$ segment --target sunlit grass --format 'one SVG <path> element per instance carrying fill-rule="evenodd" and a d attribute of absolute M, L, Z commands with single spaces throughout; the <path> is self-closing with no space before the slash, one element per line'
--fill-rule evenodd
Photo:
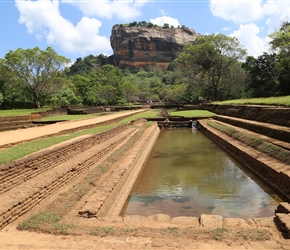
<path fill-rule="evenodd" d="M 255 136 L 245 133 L 239 131 L 233 128 L 226 125 L 221 124 L 214 121 L 207 121 L 207 124 L 212 127 L 224 133 L 229 136 L 246 144 L 251 147 L 271 156 L 287 164 L 290 164 L 290 155 L 289 151 L 285 149 L 273 144 L 263 140 Z"/>
<path fill-rule="evenodd" d="M 35 152 L 68 140 L 84 135 L 99 133 L 118 126 L 124 124 L 128 124 L 130 121 L 141 118 L 158 118 L 157 114 L 161 110 L 155 109 L 150 109 L 150 110 L 133 115 L 113 124 L 103 126 L 99 126 L 94 128 L 84 130 L 77 132 L 65 134 L 64 135 L 52 136 L 48 138 L 35 139 L 35 140 L 25 143 L 20 144 L 6 149 L 1 149 L 0 160 L 0 164 L 7 163 L 21 158 Z M 192 110 L 190 111 L 174 111 L 174 115 L 186 116 L 190 117 L 199 116 L 209 116 L 213 114 L 213 113 L 207 111 L 199 110 Z M 83 116 L 80 116 L 81 119 Z"/>
<path fill-rule="evenodd" d="M 113 128 L 121 124 L 121 122 L 115 124 L 103 126 L 99 126 L 94 128 L 89 129 L 73 133 L 63 134 L 65 135 L 52 136 L 48 138 L 44 138 L 38 139 L 25 143 L 20 144 L 6 149 L 2 149 L 1 151 L 0 158 L 0 164 L 6 163 L 11 161 L 16 160 L 35 152 L 40 150 L 57 144 L 77 137 L 84 135 L 92 134 L 102 132 L 109 129 Z"/>
<path fill-rule="evenodd" d="M 78 120 L 85 119 L 94 118 L 103 114 L 104 113 L 95 113 L 95 114 L 73 115 L 65 115 L 51 116 L 39 119 L 39 121 L 61 121 Z"/>
<path fill-rule="evenodd" d="M 215 114 L 211 112 L 206 110 L 185 110 L 183 111 L 170 111 L 171 116 L 176 116 L 193 117 L 205 117 L 212 116 Z"/>
<path fill-rule="evenodd" d="M 38 139 L 25 143 L 20 144 L 6 149 L 2 149 L 0 155 L 0 164 L 7 163 L 21 158 L 30 154 L 51 146 L 55 145 L 62 142 L 84 135 L 99 133 L 118 126 L 122 124 L 126 124 L 135 119 L 146 117 L 152 117 L 156 116 L 156 111 L 152 111 L 150 110 L 148 111 L 133 115 L 113 124 L 101 126 L 84 130 L 77 132 L 65 134 L 64 135 L 52 136 L 48 138 L 44 138 Z"/>
<path fill-rule="evenodd" d="M 32 113 L 36 112 L 40 112 L 47 111 L 47 109 L 12 109 L 10 110 L 0 110 L 0 117 L 9 116 L 23 116 L 30 115 Z"/>
<path fill-rule="evenodd" d="M 290 96 L 284 96 L 280 97 L 276 97 L 260 98 L 242 99 L 235 100 L 231 100 L 220 102 L 215 102 L 213 103 L 220 104 L 246 104 L 265 105 L 277 105 L 286 106 L 290 106 Z"/>

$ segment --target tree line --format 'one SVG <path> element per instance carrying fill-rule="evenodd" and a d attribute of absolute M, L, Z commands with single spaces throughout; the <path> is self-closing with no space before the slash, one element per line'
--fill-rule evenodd
<path fill-rule="evenodd" d="M 115 67 L 112 58 L 102 55 L 89 55 L 83 58 L 79 58 L 71 65 L 69 59 L 57 54 L 50 46 L 44 51 L 37 47 L 25 50 L 20 48 L 14 51 L 9 51 L 0 61 L 0 109 L 43 107 L 53 108 L 76 104 L 81 105 L 122 105 L 134 102 L 150 100 L 154 102 L 187 103 L 195 103 L 202 99 L 213 101 L 257 97 L 283 96 L 290 95 L 290 85 L 289 81 L 290 67 L 290 23 L 284 22 L 280 29 L 271 34 L 271 53 L 265 53 L 255 58 L 247 55 L 246 50 L 242 47 L 237 39 L 220 34 L 207 35 L 198 37 L 194 44 L 189 44 L 184 47 L 179 57 L 174 60 L 165 71 L 158 67 L 157 63 L 152 62 L 151 67 L 138 69 L 132 68 L 119 69 Z"/>

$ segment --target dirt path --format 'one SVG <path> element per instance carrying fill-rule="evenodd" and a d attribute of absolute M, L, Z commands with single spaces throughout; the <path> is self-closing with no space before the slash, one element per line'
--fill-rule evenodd
<path fill-rule="evenodd" d="M 0 132 L 0 147 L 7 144 L 13 144 L 18 142 L 23 141 L 34 139 L 39 137 L 46 136 L 58 133 L 64 130 L 67 130 L 98 123 L 110 120 L 124 116 L 137 113 L 145 111 L 142 109 L 138 110 L 110 114 L 103 116 L 99 116 L 95 118 L 81 120 L 61 122 L 44 126 L 15 130 L 10 131 Z"/>

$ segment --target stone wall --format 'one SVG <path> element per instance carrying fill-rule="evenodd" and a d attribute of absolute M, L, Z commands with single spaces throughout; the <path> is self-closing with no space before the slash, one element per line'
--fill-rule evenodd
<path fill-rule="evenodd" d="M 264 180 L 268 185 L 273 187 L 278 192 L 280 192 L 289 202 L 290 198 L 290 177 L 282 172 L 275 168 L 279 168 L 271 161 L 267 160 L 267 155 L 265 155 L 265 160 L 263 161 L 262 153 L 258 152 L 256 153 L 254 149 L 245 146 L 243 147 L 241 143 L 235 145 L 235 141 L 226 135 L 208 126 L 200 120 L 199 122 L 198 129 L 229 153 L 239 160 L 247 167 L 258 176 Z M 285 167 L 287 168 L 287 165 L 285 163 Z"/>
<path fill-rule="evenodd" d="M 84 203 L 79 211 L 79 215 L 86 217 L 102 217 L 117 216 L 120 214 L 123 207 L 135 182 L 135 181 L 156 141 L 160 131 L 156 123 L 147 129 L 138 141 L 122 160 L 116 163 L 117 167 L 113 171 L 109 172 L 103 182 L 96 187 L 93 191 L 93 194 Z"/>
<path fill-rule="evenodd" d="M 132 129 L 126 129 L 128 125 L 122 125 L 115 128 L 81 140 L 73 143 L 55 148 L 44 154 L 40 152 L 27 158 L 21 159 L 17 161 L 2 165 L 0 169 L 0 178 L 1 182 L 0 191 L 1 196 L 0 211 L 0 229 L 11 223 L 29 210 L 65 185 L 74 178 L 87 169 L 93 166 L 102 158 L 114 150 L 120 143 L 128 138 L 132 134 Z"/>
<path fill-rule="evenodd" d="M 283 107 L 279 107 L 247 105 L 229 105 L 207 104 L 203 104 L 202 107 L 204 109 L 220 115 L 230 116 L 244 119 L 274 124 L 283 126 L 290 127 L 290 108 Z"/>

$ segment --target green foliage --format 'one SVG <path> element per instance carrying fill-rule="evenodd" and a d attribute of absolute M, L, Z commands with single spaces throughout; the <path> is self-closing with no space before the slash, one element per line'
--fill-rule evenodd
<path fill-rule="evenodd" d="M 231 67 L 238 67 L 238 62 L 245 56 L 246 52 L 239 43 L 237 39 L 220 34 L 215 35 L 201 36 L 196 39 L 195 45 L 190 44 L 186 45 L 183 50 L 177 61 L 182 65 L 187 76 L 192 79 L 192 83 L 196 86 L 199 86 L 206 95 L 209 100 L 218 100 L 222 96 L 219 92 L 222 85 L 226 83 L 231 85 L 235 85 L 236 78 L 231 81 L 227 80 Z M 228 89 L 228 86 L 224 86 L 225 89 Z"/>
<path fill-rule="evenodd" d="M 1 68 L 5 69 L 1 72 L 5 72 L 5 82 L 10 85 L 23 88 L 30 93 L 35 107 L 39 108 L 43 104 L 43 100 L 49 95 L 51 95 L 57 92 L 60 79 L 60 74 L 68 62 L 69 64 L 69 59 L 59 55 L 49 46 L 45 51 L 41 50 L 37 47 L 25 50 L 20 48 L 14 51 L 9 51 L 1 62 Z"/>
<path fill-rule="evenodd" d="M 129 27 L 132 27 L 137 26 L 138 23 L 135 21 L 131 23 L 129 23 Z"/>
<path fill-rule="evenodd" d="M 279 89 L 278 95 L 289 95 L 290 93 L 290 84 L 289 80 L 290 74 L 290 23 L 288 22 L 283 22 L 280 29 L 270 34 L 271 39 L 270 46 L 271 44 L 273 50 L 277 55 L 277 59 L 275 62 L 275 66 L 276 70 L 278 73 L 278 91 Z"/>
<path fill-rule="evenodd" d="M 20 84 L 15 84 L 5 83 L 5 88 L 3 92 L 3 101 L 1 106 L 6 109 L 12 109 L 21 107 L 24 108 L 31 108 L 35 107 L 33 100 L 33 96 L 28 87 L 24 85 Z"/>
<path fill-rule="evenodd" d="M 151 28 L 155 25 L 151 22 L 148 22 L 147 25 L 147 27 Z"/>
<path fill-rule="evenodd" d="M 102 54 L 99 54 L 97 57 L 91 54 L 83 58 L 77 58 L 75 62 L 70 66 L 69 71 L 67 74 L 70 76 L 78 74 L 83 75 L 85 75 L 91 72 L 92 71 L 96 70 L 100 67 L 107 64 L 113 64 L 113 63 L 110 57 L 108 57 Z"/>
<path fill-rule="evenodd" d="M 263 53 L 263 55 L 259 56 L 257 59 L 253 57 L 247 57 L 246 62 L 243 63 L 242 66 L 248 73 L 250 78 L 250 81 L 248 86 L 248 90 L 251 90 L 252 97 L 268 97 L 276 95 L 278 90 L 280 69 L 279 71 L 278 66 L 278 56 L 275 54 L 271 54 Z"/>
<path fill-rule="evenodd" d="M 0 107 L 3 101 L 3 95 L 0 91 Z"/>
<path fill-rule="evenodd" d="M 64 107 L 69 105 L 78 104 L 80 103 L 80 101 L 78 97 L 76 95 L 74 89 L 74 85 L 64 84 L 58 93 L 50 99 L 50 100 L 52 107 L 53 108 Z"/>
<path fill-rule="evenodd" d="M 169 28 L 170 26 L 168 23 L 164 23 L 163 28 Z"/>

